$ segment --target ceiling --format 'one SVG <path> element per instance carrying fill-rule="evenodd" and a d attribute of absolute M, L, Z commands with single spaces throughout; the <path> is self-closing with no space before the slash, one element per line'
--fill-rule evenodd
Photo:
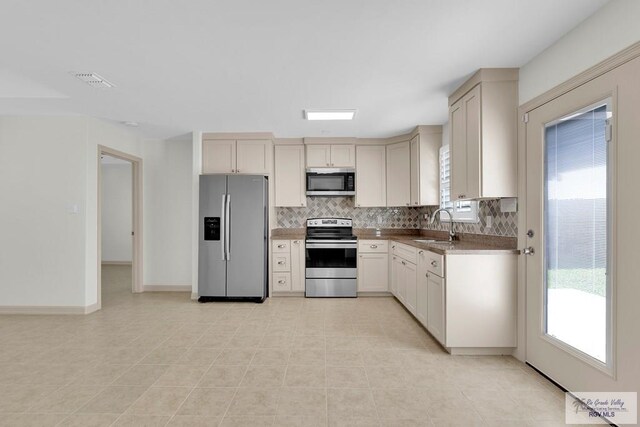
<path fill-rule="evenodd" d="M 447 95 L 479 67 L 520 67 L 607 2 L 606 0 L 448 0 L 230 0 L 121 0 L 2 0 L 0 25 L 0 114 L 18 115 L 51 114 L 89 115 L 117 121 L 140 122 L 140 131 L 152 137 L 169 138 L 197 130 L 217 132 L 273 131 L 277 137 L 330 136 L 385 137 L 405 132 L 418 124 L 441 124 L 447 120 Z M 349 122 L 309 122 L 302 119 L 304 109 L 358 109 L 356 120 Z M 96 72 L 117 86 L 112 89 L 95 89 L 72 77 L 69 72 Z"/>

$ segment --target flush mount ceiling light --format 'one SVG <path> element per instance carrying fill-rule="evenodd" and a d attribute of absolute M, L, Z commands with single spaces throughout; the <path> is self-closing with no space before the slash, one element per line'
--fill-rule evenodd
<path fill-rule="evenodd" d="M 306 120 L 353 120 L 356 113 L 356 109 L 344 109 L 342 110 L 304 110 L 304 116 Z"/>
<path fill-rule="evenodd" d="M 71 72 L 71 74 L 80 80 L 86 83 L 90 86 L 98 88 L 112 88 L 116 86 L 96 73 L 83 73 Z"/>

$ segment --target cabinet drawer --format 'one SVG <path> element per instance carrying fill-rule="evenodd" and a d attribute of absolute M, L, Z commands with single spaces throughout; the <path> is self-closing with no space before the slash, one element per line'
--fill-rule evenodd
<path fill-rule="evenodd" d="M 277 253 L 273 255 L 273 272 L 286 272 L 290 271 L 290 254 Z"/>
<path fill-rule="evenodd" d="M 358 245 L 358 251 L 361 253 L 388 253 L 388 241 L 384 240 L 359 240 Z"/>
<path fill-rule="evenodd" d="M 443 256 L 429 251 L 425 251 L 426 269 L 431 272 L 441 277 L 444 277 L 444 258 Z"/>
<path fill-rule="evenodd" d="M 272 243 L 272 252 L 275 253 L 289 253 L 290 251 L 290 241 L 288 240 L 274 240 Z"/>
<path fill-rule="evenodd" d="M 273 276 L 273 291 L 291 291 L 291 277 L 290 273 L 274 273 Z"/>
<path fill-rule="evenodd" d="M 417 262 L 417 249 L 411 246 L 396 242 L 391 242 L 392 251 L 393 255 L 395 255 L 401 258 L 414 264 L 418 263 Z"/>

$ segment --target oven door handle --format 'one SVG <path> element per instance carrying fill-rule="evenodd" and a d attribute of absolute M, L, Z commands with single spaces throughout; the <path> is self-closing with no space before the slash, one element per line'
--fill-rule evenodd
<path fill-rule="evenodd" d="M 357 243 L 340 244 L 336 243 L 306 243 L 306 248 L 309 249 L 357 249 Z"/>

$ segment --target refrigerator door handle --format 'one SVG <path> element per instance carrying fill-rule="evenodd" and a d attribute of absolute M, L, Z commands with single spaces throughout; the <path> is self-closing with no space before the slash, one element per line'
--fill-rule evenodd
<path fill-rule="evenodd" d="M 227 194 L 226 199 L 225 228 L 226 226 L 225 233 L 225 245 L 226 259 L 230 261 L 231 249 L 230 245 L 231 235 L 230 237 L 231 229 L 230 225 L 231 219 L 231 209 L 230 194 Z"/>
<path fill-rule="evenodd" d="M 225 214 L 226 198 L 226 194 L 222 194 L 221 211 L 221 221 L 220 228 L 222 232 L 221 233 L 221 240 L 220 238 L 221 246 L 221 251 L 222 255 L 221 257 L 223 261 L 226 260 L 225 243 L 225 233 L 226 221 Z"/>

